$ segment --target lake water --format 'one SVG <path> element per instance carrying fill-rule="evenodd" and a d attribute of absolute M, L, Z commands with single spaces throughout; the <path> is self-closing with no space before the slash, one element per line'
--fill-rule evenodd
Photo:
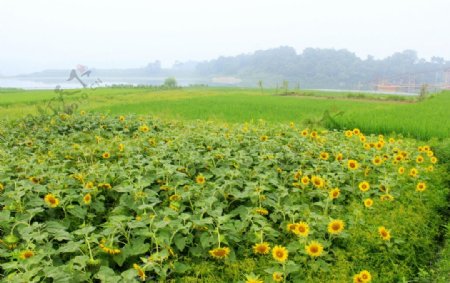
<path fill-rule="evenodd" d="M 67 77 L 52 77 L 30 78 L 17 78 L 19 77 L 3 78 L 0 77 L 0 88 L 11 88 L 34 89 L 54 89 L 58 85 L 64 89 L 71 89 L 82 88 L 82 85 L 77 80 L 67 81 Z M 94 85 L 99 87 L 110 86 L 115 84 L 142 85 L 161 85 L 164 83 L 165 77 L 155 77 L 151 78 L 145 77 L 140 77 L 124 78 L 114 77 L 108 78 L 101 78 L 102 82 Z M 208 83 L 199 79 L 185 78 L 177 78 L 178 85 L 187 86 L 193 84 Z M 81 78 L 88 85 L 94 84 L 97 78 Z"/>
<path fill-rule="evenodd" d="M 58 85 L 64 89 L 73 89 L 82 88 L 82 86 L 77 80 L 67 81 L 67 77 L 41 77 L 39 78 L 35 77 L 31 78 L 19 77 L 4 78 L 0 77 L 0 88 L 18 88 L 30 90 L 35 89 L 55 89 Z M 100 78 L 102 82 L 95 85 L 97 87 L 103 87 L 122 84 L 131 85 L 161 85 L 164 83 L 165 77 L 127 77 L 125 78 L 115 77 Z M 222 86 L 226 85 L 231 86 L 234 84 L 217 83 L 214 80 L 186 78 L 175 78 L 180 86 L 188 86 L 194 84 L 207 84 L 213 86 L 217 85 Z M 359 93 L 391 94 L 402 95 L 417 95 L 416 93 L 396 92 L 385 92 L 369 90 L 354 90 L 332 89 L 313 89 L 320 91 L 329 91 Z M 83 78 L 82 81 L 89 85 L 95 83 L 96 78 Z"/>

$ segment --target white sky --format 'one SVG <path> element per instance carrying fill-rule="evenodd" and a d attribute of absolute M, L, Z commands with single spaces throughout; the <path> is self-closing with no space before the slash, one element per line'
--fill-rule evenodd
<path fill-rule="evenodd" d="M 226 0 L 164 0 L 156 1 L 146 0 L 0 0 L 0 74 L 14 74 L 56 68 L 71 68 L 80 63 L 97 68 L 117 68 L 145 66 L 150 61 L 161 60 L 164 66 L 169 66 L 175 61 L 212 59 L 221 55 L 229 56 L 286 45 L 294 47 L 300 53 L 305 47 L 331 48 L 346 48 L 364 58 L 369 54 L 381 59 L 397 51 L 412 49 L 417 50 L 420 57 L 429 58 L 434 55 L 450 59 L 450 0 Z"/>

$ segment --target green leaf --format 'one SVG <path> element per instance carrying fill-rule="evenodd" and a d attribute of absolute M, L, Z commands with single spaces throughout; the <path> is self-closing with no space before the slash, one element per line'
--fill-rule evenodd
<path fill-rule="evenodd" d="M 83 208 L 79 206 L 74 206 L 73 208 L 67 209 L 68 213 L 78 218 L 83 219 L 85 218 L 87 211 Z"/>
<path fill-rule="evenodd" d="M 71 241 L 66 244 L 61 246 L 57 251 L 57 253 L 72 253 L 78 251 L 80 247 L 83 242 L 82 241 L 76 242 Z"/>
<path fill-rule="evenodd" d="M 86 226 L 88 227 L 84 227 L 84 228 L 73 231 L 72 233 L 78 235 L 85 235 L 89 234 L 95 230 L 96 228 L 92 226 Z"/>
<path fill-rule="evenodd" d="M 122 282 L 139 282 L 139 280 L 137 278 L 137 274 L 136 270 L 132 269 L 129 269 L 121 273 L 123 280 Z"/>
<path fill-rule="evenodd" d="M 1 222 L 5 223 L 9 221 L 10 219 L 10 211 L 8 210 L 3 210 L 1 211 L 0 212 L 0 224 Z"/>
<path fill-rule="evenodd" d="M 177 248 L 181 251 L 185 248 L 186 244 L 186 238 L 183 236 L 179 234 L 177 234 L 174 238 L 174 242 Z"/>
<path fill-rule="evenodd" d="M 189 265 L 179 262 L 175 262 L 174 265 L 174 270 L 177 274 L 178 273 L 182 274 L 191 269 Z"/>
<path fill-rule="evenodd" d="M 95 276 L 95 278 L 100 280 L 103 283 L 115 283 L 120 281 L 121 277 L 117 275 L 116 274 L 113 269 L 110 268 L 106 266 L 101 266 L 99 270 Z"/>

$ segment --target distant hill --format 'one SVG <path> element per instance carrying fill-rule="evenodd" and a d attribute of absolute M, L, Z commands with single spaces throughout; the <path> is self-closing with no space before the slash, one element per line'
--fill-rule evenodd
<path fill-rule="evenodd" d="M 430 83 L 442 79 L 443 69 L 450 69 L 450 62 L 438 57 L 434 57 L 429 61 L 419 58 L 414 50 L 406 50 L 402 52 L 398 52 L 382 60 L 377 60 L 370 56 L 362 60 L 349 50 L 321 49 L 307 48 L 301 53 L 297 53 L 293 47 L 280 47 L 231 57 L 221 57 L 210 61 L 199 63 L 196 68 L 197 72 L 204 76 L 222 76 L 235 77 L 241 79 L 243 84 L 255 85 L 261 79 L 265 85 L 273 86 L 287 80 L 292 88 L 298 84 L 303 88 L 343 88 L 347 89 L 360 88 L 370 88 L 374 83 L 384 80 L 390 83 L 406 83 L 414 80 L 418 83 Z"/>

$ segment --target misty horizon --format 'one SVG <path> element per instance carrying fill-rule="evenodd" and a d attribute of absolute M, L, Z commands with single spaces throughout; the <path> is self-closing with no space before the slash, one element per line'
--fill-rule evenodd
<path fill-rule="evenodd" d="M 346 48 L 337 49 L 333 48 L 319 48 L 307 47 L 300 51 L 290 46 L 285 46 L 281 45 L 281 46 L 260 50 L 255 50 L 251 52 L 244 53 L 240 53 L 233 55 L 226 56 L 220 55 L 215 58 L 199 60 L 176 61 L 169 65 L 165 64 L 160 60 L 157 59 L 152 62 L 144 62 L 137 66 L 127 66 L 114 68 L 110 68 L 99 66 L 85 66 L 93 70 L 118 70 L 141 69 L 145 68 L 156 62 L 160 63 L 162 69 L 169 70 L 174 68 L 178 65 L 189 64 L 196 64 L 214 61 L 223 58 L 233 58 L 241 56 L 251 56 L 258 52 L 263 52 L 275 50 L 281 48 L 291 48 L 295 50 L 297 55 L 302 55 L 305 50 L 309 49 L 329 51 L 327 50 L 336 51 L 344 51 L 353 54 L 362 61 L 369 60 L 382 61 L 387 59 L 396 54 L 400 54 L 404 52 L 412 51 L 417 53 L 418 61 L 422 60 L 429 62 L 438 59 L 444 62 L 450 62 L 449 58 L 445 58 L 438 55 L 431 56 L 430 58 L 423 58 L 413 49 L 400 50 L 382 58 L 377 58 L 369 53 L 366 57 L 359 56 L 354 52 Z M 49 71 L 60 71 L 74 69 L 75 65 L 71 66 L 67 66 L 60 68 L 51 68 L 36 70 L 26 73 L 9 74 L 9 75 L 0 73 L 0 76 L 10 77 L 28 75 Z M 85 62 L 80 62 L 81 66 Z"/>
<path fill-rule="evenodd" d="M 3 0 L 0 5 L 0 74 L 7 75 L 23 74 L 49 69 L 66 69 L 81 64 L 97 68 L 109 69 L 137 68 L 159 59 L 163 67 L 167 68 L 178 62 L 211 60 L 220 56 L 234 56 L 281 46 L 293 46 L 298 52 L 308 47 L 327 49 L 348 49 L 362 59 L 371 54 L 375 59 L 382 59 L 396 52 L 407 50 L 416 50 L 420 58 L 430 60 L 432 56 L 450 59 L 450 35 L 444 31 L 450 26 L 450 18 L 446 15 L 450 8 L 450 2 L 442 0 L 420 1 L 358 1 L 354 0 L 336 1 L 323 0 L 311 2 L 286 0 L 282 1 L 218 1 L 213 4 L 209 1 L 199 0 L 189 2 L 172 0 L 156 3 L 138 0 L 127 6 L 123 1 L 88 0 L 70 1 L 44 0 L 40 1 L 20 0 Z"/>

